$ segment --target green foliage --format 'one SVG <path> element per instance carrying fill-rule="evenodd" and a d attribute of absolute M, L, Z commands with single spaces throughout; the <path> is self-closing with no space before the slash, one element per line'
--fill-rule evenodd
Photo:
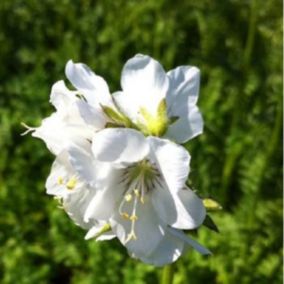
<path fill-rule="evenodd" d="M 38 126 L 42 118 L 54 111 L 47 101 L 51 86 L 56 80 L 64 79 L 64 66 L 68 59 L 84 62 L 109 82 L 112 91 L 119 89 L 120 72 L 125 61 L 137 53 L 145 53 L 157 58 L 167 70 L 180 65 L 197 65 L 202 71 L 202 81 L 199 105 L 204 115 L 205 125 L 204 134 L 186 144 L 192 156 L 190 183 L 204 197 L 214 197 L 224 207 L 223 211 L 209 214 L 220 229 L 219 235 L 203 227 L 198 234 L 198 240 L 213 251 L 213 256 L 204 258 L 195 252 L 188 252 L 176 265 L 175 284 L 184 283 L 282 283 L 282 158 L 281 139 L 282 117 L 282 8 L 281 1 L 234 0 L 222 1 L 169 1 L 163 0 L 141 1 L 109 1 L 1 0 L 0 11 L 0 192 L 0 282 L 5 284 L 16 283 L 83 283 L 158 283 L 159 271 L 153 267 L 130 259 L 118 241 L 102 242 L 84 241 L 84 231 L 74 225 L 52 199 L 45 194 L 44 184 L 53 158 L 48 152 L 41 141 L 19 134 L 25 130 L 20 125 L 21 121 Z"/>

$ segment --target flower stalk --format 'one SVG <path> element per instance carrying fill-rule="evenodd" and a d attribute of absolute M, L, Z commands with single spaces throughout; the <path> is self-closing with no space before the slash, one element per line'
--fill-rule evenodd
<path fill-rule="evenodd" d="M 169 264 L 171 265 L 167 265 L 163 267 L 161 278 L 160 284 L 172 284 L 174 279 L 174 264 Z"/>

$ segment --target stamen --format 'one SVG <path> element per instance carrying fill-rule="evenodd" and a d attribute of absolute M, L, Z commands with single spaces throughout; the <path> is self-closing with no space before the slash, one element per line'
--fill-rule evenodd
<path fill-rule="evenodd" d="M 124 194 L 124 197 L 120 204 L 119 209 L 119 211 L 118 209 L 120 215 L 123 216 L 124 211 L 123 209 L 125 202 L 130 202 L 132 200 L 132 196 L 131 192 L 133 191 L 133 188 L 135 188 L 137 184 L 137 180 L 135 180 L 126 191 Z M 131 199 L 129 198 L 131 195 Z"/>
<path fill-rule="evenodd" d="M 135 223 L 138 219 L 138 217 L 136 215 L 136 210 L 138 198 L 138 195 L 134 194 L 136 195 L 134 201 L 132 213 L 130 217 L 131 223 L 131 229 L 130 233 L 129 233 L 127 238 L 126 243 L 131 240 L 136 240 L 137 238 L 135 232 Z"/>
<path fill-rule="evenodd" d="M 135 215 L 131 215 L 129 219 L 132 221 L 137 221 L 138 219 L 139 218 Z"/>
<path fill-rule="evenodd" d="M 66 186 L 68 190 L 70 190 L 74 189 L 77 183 L 77 179 L 75 177 L 71 177 L 67 183 Z"/>
<path fill-rule="evenodd" d="M 120 213 L 123 218 L 129 220 L 130 218 L 128 213 L 124 212 L 123 212 L 121 213 Z"/>
<path fill-rule="evenodd" d="M 129 193 L 130 194 L 126 194 L 124 198 L 125 198 L 126 202 L 130 202 L 132 199 L 132 195 Z"/>
<path fill-rule="evenodd" d="M 132 240 L 136 240 L 137 238 L 135 231 L 135 225 L 139 218 L 136 213 L 138 204 L 144 204 L 147 200 L 147 193 L 153 188 L 156 183 L 160 182 L 160 175 L 159 171 L 154 164 L 147 160 L 144 160 L 136 164 L 129 166 L 123 173 L 122 177 L 121 182 L 125 188 L 124 195 L 119 206 L 119 214 L 125 219 L 131 222 L 130 232 L 126 236 L 126 243 Z M 131 203 L 129 204 L 126 207 L 126 203 Z"/>
<path fill-rule="evenodd" d="M 142 180 L 141 193 L 140 201 L 143 205 L 145 201 L 144 198 L 146 189 L 145 186 L 145 179 L 143 176 Z"/>
<path fill-rule="evenodd" d="M 57 181 L 58 185 L 63 185 L 64 183 L 64 181 L 62 177 L 60 176 L 59 176 Z"/>

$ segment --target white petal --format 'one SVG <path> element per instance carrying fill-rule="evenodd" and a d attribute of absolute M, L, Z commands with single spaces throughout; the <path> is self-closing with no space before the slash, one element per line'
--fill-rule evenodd
<path fill-rule="evenodd" d="M 190 189 L 182 189 L 177 192 L 170 192 L 165 184 L 161 186 L 157 182 L 151 193 L 151 199 L 154 207 L 157 213 L 164 222 L 169 225 L 175 228 L 182 229 L 193 229 L 199 227 L 203 222 L 205 218 L 206 212 L 201 199 L 196 196 Z"/>
<path fill-rule="evenodd" d="M 97 187 L 98 189 L 96 194 L 91 201 L 85 213 L 84 217 L 85 221 L 89 221 L 90 219 L 103 220 L 107 221 L 118 209 L 118 207 L 122 199 L 123 194 L 126 189 L 125 184 L 121 182 L 123 173 L 123 170 L 108 168 L 108 172 L 106 169 L 103 169 L 103 174 L 106 177 L 101 177 L 100 187 Z M 100 173 L 101 172 L 97 173 L 98 178 L 100 178 Z M 99 167 L 97 171 L 100 171 Z"/>
<path fill-rule="evenodd" d="M 101 131 L 95 134 L 93 138 L 92 146 L 92 150 L 95 157 L 97 159 L 104 162 L 127 163 L 131 163 L 136 162 L 141 160 L 148 154 L 149 148 L 147 141 L 141 133 L 135 130 L 129 129 L 112 128 L 108 128 Z"/>
<path fill-rule="evenodd" d="M 73 171 L 73 170 L 68 161 L 68 156 L 66 152 L 61 152 L 56 158 L 52 165 L 50 173 L 48 177 L 45 185 L 47 190 L 47 194 L 54 195 L 60 197 L 64 197 L 66 194 L 66 189 L 65 185 L 60 182 L 59 181 L 59 180 L 66 181 L 68 180 L 70 175 L 72 175 Z"/>
<path fill-rule="evenodd" d="M 116 235 L 111 232 L 106 232 L 108 233 L 105 233 L 96 239 L 96 241 L 101 241 L 110 240 L 116 238 Z"/>
<path fill-rule="evenodd" d="M 92 107 L 88 104 L 82 100 L 80 100 L 76 102 L 76 104 L 78 109 L 81 117 L 84 121 L 88 127 L 93 128 L 93 130 L 99 130 L 103 129 L 106 123 L 106 118 L 102 112 L 101 109 L 93 107 Z"/>
<path fill-rule="evenodd" d="M 180 190 L 175 196 L 173 194 L 178 214 L 177 212 L 178 217 L 176 221 L 170 225 L 173 227 L 181 229 L 193 229 L 198 227 L 202 224 L 204 220 L 206 215 L 206 211 L 202 201 L 192 190 L 187 188 Z"/>
<path fill-rule="evenodd" d="M 114 100 L 119 110 L 129 118 L 135 123 L 139 120 L 139 112 L 141 107 L 141 103 L 137 98 L 137 96 L 132 95 L 122 91 L 119 91 L 112 94 Z"/>
<path fill-rule="evenodd" d="M 113 231 L 117 236 L 123 245 L 125 245 L 129 252 L 138 255 L 142 255 L 147 256 L 158 246 L 164 235 L 164 226 L 159 219 L 150 202 L 146 200 L 144 204 L 138 203 L 137 208 L 136 214 L 138 219 L 135 223 L 134 231 L 137 238 L 136 240 L 130 240 L 126 242 L 128 235 L 131 230 L 131 220 L 125 220 L 121 215 L 117 214 L 110 220 Z"/>
<path fill-rule="evenodd" d="M 153 196 L 152 200 L 155 208 L 159 215 L 163 220 L 165 222 L 175 228 L 182 229 L 193 229 L 198 227 L 202 224 L 204 220 L 206 215 L 206 211 L 201 199 L 197 197 L 195 193 L 189 189 L 183 189 L 175 193 L 170 194 L 166 188 L 157 188 L 153 192 Z"/>
<path fill-rule="evenodd" d="M 79 179 L 77 175 L 69 161 L 67 152 L 61 152 L 56 158 L 56 159 L 52 166 L 51 172 L 46 182 L 47 193 L 62 198 L 63 205 L 63 209 L 67 212 L 71 219 L 78 225 L 84 228 L 89 228 L 93 224 L 83 221 L 84 213 L 91 199 L 95 192 L 94 188 L 87 187 L 87 185 Z M 68 188 L 67 184 L 71 179 L 75 179 L 74 187 Z"/>
<path fill-rule="evenodd" d="M 77 90 L 82 92 L 86 99 L 87 99 L 88 103 L 94 106 L 98 106 L 100 104 L 106 105 L 113 106 L 108 86 L 104 79 L 101 77 L 96 75 L 89 67 L 84 64 L 80 63 L 75 63 L 71 60 L 69 60 L 66 65 L 65 71 L 66 75 L 69 80 Z"/>
<path fill-rule="evenodd" d="M 179 239 L 184 241 L 186 245 L 187 245 L 193 248 L 203 255 L 208 255 L 212 253 L 206 248 L 201 245 L 196 241 L 190 238 L 182 231 L 170 228 L 168 228 L 168 231 L 173 235 L 179 238 Z"/>
<path fill-rule="evenodd" d="M 171 192 L 176 192 L 180 189 L 183 188 L 188 176 L 189 172 L 189 168 L 190 156 L 188 152 L 181 146 L 174 143 L 168 140 L 158 138 L 154 137 L 148 137 L 147 140 L 149 141 L 151 149 L 151 156 L 153 160 L 157 165 L 165 180 Z"/>
<path fill-rule="evenodd" d="M 121 84 L 123 91 L 128 96 L 133 98 L 123 108 L 131 108 L 131 102 L 136 100 L 140 106 L 146 108 L 151 114 L 156 114 L 157 108 L 158 105 L 165 96 L 168 89 L 169 84 L 169 80 L 162 66 L 155 60 L 148 56 L 138 54 L 126 62 L 126 63 L 122 71 Z"/>
<path fill-rule="evenodd" d="M 81 117 L 77 118 L 76 110 L 75 108 L 73 113 L 67 114 L 60 112 L 54 112 L 50 117 L 43 119 L 41 126 L 37 128 L 32 134 L 32 136 L 42 139 L 46 144 L 48 148 L 53 154 L 58 155 L 61 151 L 65 149 L 69 146 L 83 139 L 83 140 L 90 139 L 93 133 L 93 130 L 85 125 L 80 118 Z"/>
<path fill-rule="evenodd" d="M 146 257 L 142 255 L 134 255 L 134 257 L 136 257 L 142 260 L 143 262 L 157 266 L 163 266 L 174 262 L 182 255 L 184 247 L 184 241 L 179 238 L 178 238 L 171 234 L 166 231 L 165 235 L 162 240 L 157 247 L 150 255 Z"/>
<path fill-rule="evenodd" d="M 71 194 L 67 196 L 63 199 L 63 206 L 64 210 L 68 213 L 69 217 L 78 225 L 83 228 L 88 229 L 92 227 L 94 223 L 90 222 L 86 222 L 84 219 L 84 215 L 85 211 L 89 204 L 92 197 L 95 193 L 95 189 L 86 187 L 80 189 L 82 190 L 78 190 L 72 194 Z"/>
<path fill-rule="evenodd" d="M 169 109 L 173 111 L 173 115 L 178 115 L 178 109 L 181 105 L 196 104 L 198 98 L 200 81 L 200 72 L 198 68 L 191 66 L 180 66 L 168 72 L 167 74 L 170 80 L 170 86 L 169 90 L 167 94 L 167 101 Z M 180 113 L 181 117 L 184 114 Z"/>
<path fill-rule="evenodd" d="M 173 195 L 165 184 L 162 186 L 157 183 L 156 182 L 150 193 L 151 195 L 151 199 L 153 206 L 155 210 L 159 216 L 166 224 L 170 225 L 174 223 L 178 218 L 178 212 Z"/>
<path fill-rule="evenodd" d="M 49 150 L 56 155 L 60 153 L 62 150 L 69 135 L 64 131 L 65 127 L 64 119 L 62 115 L 58 113 L 53 113 L 51 116 L 46 118 L 42 120 L 41 126 L 37 128 L 36 129 L 32 134 L 33 137 L 36 137 L 42 139 L 46 144 Z"/>
<path fill-rule="evenodd" d="M 50 101 L 54 106 L 57 110 L 62 110 L 67 107 L 71 104 L 78 100 L 78 99 L 76 96 L 76 92 L 72 91 L 69 90 L 66 86 L 64 82 L 65 81 L 57 81 L 52 87 L 50 98 Z"/>
<path fill-rule="evenodd" d="M 199 135 L 203 132 L 203 121 L 202 116 L 197 107 L 193 105 L 180 105 L 181 108 L 179 113 L 177 115 L 173 115 L 179 117 L 179 119 L 171 125 L 169 127 L 165 135 L 165 137 L 166 137 L 173 140 L 178 143 L 184 143 L 193 138 Z"/>
<path fill-rule="evenodd" d="M 90 143 L 86 141 L 85 141 L 79 144 L 71 146 L 68 150 L 70 162 L 81 178 L 88 183 L 88 184 L 93 185 L 95 184 L 96 174 L 96 164 L 93 158 L 91 149 L 91 145 Z"/>

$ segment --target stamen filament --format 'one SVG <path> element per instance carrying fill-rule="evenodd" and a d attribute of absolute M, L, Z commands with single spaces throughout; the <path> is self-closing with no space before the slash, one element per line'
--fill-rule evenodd
<path fill-rule="evenodd" d="M 135 197 L 133 207 L 132 213 L 130 217 L 131 223 L 131 230 L 125 242 L 126 243 L 131 240 L 136 240 L 137 238 L 135 232 L 135 223 L 138 219 L 138 217 L 136 215 L 136 209 L 138 200 L 138 196 L 136 194 Z"/>
<path fill-rule="evenodd" d="M 22 134 L 21 132 L 21 136 L 23 136 L 31 132 L 36 130 L 36 128 L 28 126 L 26 123 L 22 122 L 21 121 L 21 125 L 25 128 L 26 128 L 26 132 L 25 130 Z"/>
<path fill-rule="evenodd" d="M 144 204 L 146 197 L 147 193 L 154 185 L 154 184 L 160 182 L 155 179 L 159 179 L 160 175 L 158 170 L 153 163 L 147 160 L 144 160 L 136 164 L 129 166 L 126 171 L 123 172 L 121 183 L 125 184 L 126 188 L 118 210 L 119 214 L 125 219 L 131 222 L 130 230 L 126 237 L 125 244 L 131 240 L 136 240 L 137 238 L 135 231 L 135 225 L 139 218 L 136 213 L 138 204 Z M 126 202 L 128 204 L 126 207 Z M 130 209 L 129 207 L 133 207 Z"/>

